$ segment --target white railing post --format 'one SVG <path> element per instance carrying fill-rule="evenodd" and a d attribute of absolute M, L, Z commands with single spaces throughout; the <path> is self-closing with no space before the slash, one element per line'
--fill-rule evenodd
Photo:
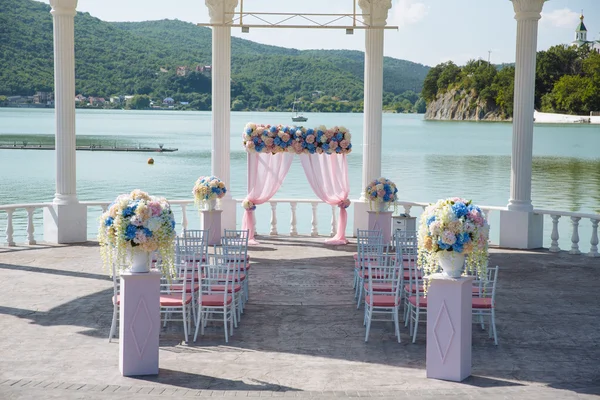
<path fill-rule="evenodd" d="M 290 236 L 298 236 L 297 227 L 297 220 L 296 216 L 297 202 L 290 202 L 291 210 L 291 221 L 290 232 Z"/>
<path fill-rule="evenodd" d="M 552 223 L 553 227 L 552 226 L 551 241 L 551 245 L 549 249 L 550 252 L 560 252 L 560 248 L 558 244 L 559 234 L 558 230 L 558 226 L 559 220 L 561 216 L 559 215 L 550 215 L 552 219 Z"/>
<path fill-rule="evenodd" d="M 181 205 L 180 203 L 182 215 L 181 221 L 182 229 L 181 233 L 182 235 L 184 231 L 187 230 L 188 223 L 187 216 L 187 205 L 182 203 Z"/>
<path fill-rule="evenodd" d="M 591 221 L 592 225 L 592 234 L 590 242 L 591 245 L 590 250 L 587 254 L 590 257 L 600 257 L 600 253 L 598 251 L 599 238 L 598 237 L 598 227 L 600 220 L 600 219 L 593 219 L 592 217 Z"/>
<path fill-rule="evenodd" d="M 572 243 L 571 249 L 569 252 L 570 254 L 574 254 L 576 255 L 581 254 L 578 243 L 579 241 L 579 237 L 578 228 L 581 217 L 577 217 L 573 216 L 571 218 L 573 230 L 571 239 Z"/>
<path fill-rule="evenodd" d="M 35 211 L 35 207 L 26 207 L 27 215 L 27 230 L 28 244 L 31 245 L 35 245 L 36 243 L 34 236 L 33 211 L 34 212 Z"/>
<path fill-rule="evenodd" d="M 6 209 L 8 210 L 5 210 L 7 215 L 7 225 L 5 233 L 6 233 L 6 244 L 9 246 L 15 246 L 15 243 L 13 239 L 13 232 L 14 234 L 13 225 L 13 214 L 14 210 L 10 209 Z"/>
<path fill-rule="evenodd" d="M 311 202 L 312 210 L 312 218 L 311 222 L 312 226 L 311 231 L 311 236 L 315 237 L 318 236 L 318 230 L 317 211 L 318 203 L 314 202 L 312 204 Z"/>
<path fill-rule="evenodd" d="M 277 202 L 270 202 L 271 208 L 271 225 L 269 235 L 273 236 L 277 236 L 278 235 L 277 226 Z"/>
<path fill-rule="evenodd" d="M 103 215 L 107 210 L 108 208 L 108 205 L 106 204 L 102 204 L 100 205 L 102 212 Z"/>
<path fill-rule="evenodd" d="M 331 230 L 330 236 L 332 237 L 336 235 L 337 233 L 337 219 L 336 210 L 337 206 L 331 206 L 332 210 Z"/>
<path fill-rule="evenodd" d="M 404 213 L 408 216 L 410 216 L 410 212 L 412 207 L 411 205 L 405 205 L 403 206 L 404 210 Z"/>

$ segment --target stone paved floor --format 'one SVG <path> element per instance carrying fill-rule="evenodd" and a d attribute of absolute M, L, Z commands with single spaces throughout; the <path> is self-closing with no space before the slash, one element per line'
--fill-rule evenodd
<path fill-rule="evenodd" d="M 597 398 L 600 393 L 600 296 L 598 286 L 600 259 L 542 252 L 492 250 L 490 265 L 500 265 L 497 323 L 500 343 L 498 347 L 475 325 L 473 329 L 473 376 L 461 383 L 425 379 L 425 325 L 421 325 L 416 345 L 410 343 L 407 329 L 402 329 L 402 344 L 395 343 L 392 323 L 374 323 L 368 344 L 364 342 L 363 313 L 355 308 L 351 286 L 353 244 L 329 249 L 318 238 L 266 238 L 261 246 L 252 248 L 251 299 L 236 335 L 225 346 L 220 326 L 209 327 L 206 336 L 186 345 L 180 323 L 171 323 L 161 334 L 160 375 L 135 379 L 120 376 L 118 368 L 118 342 L 107 343 L 112 310 L 112 282 L 101 268 L 97 243 L 74 246 L 43 246 L 0 248 L 0 399 L 137 399 L 165 397 L 262 397 L 333 398 L 365 397 L 385 399 L 418 398 L 562 399 Z"/>

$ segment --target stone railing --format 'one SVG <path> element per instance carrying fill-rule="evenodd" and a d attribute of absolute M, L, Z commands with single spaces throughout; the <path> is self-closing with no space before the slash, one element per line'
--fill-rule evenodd
<path fill-rule="evenodd" d="M 581 253 L 579 246 L 580 239 L 579 234 L 579 224 L 582 219 L 591 221 L 590 251 L 586 254 L 591 257 L 600 257 L 598 250 L 599 239 L 598 236 L 598 227 L 600 220 L 600 214 L 588 214 L 569 212 L 564 212 L 548 210 L 534 209 L 534 213 L 549 216 L 552 221 L 551 243 L 549 249 L 550 252 L 557 252 L 561 251 L 559 244 L 559 222 L 562 217 L 568 218 L 571 223 L 571 247 L 568 253 L 577 255 Z"/>
<path fill-rule="evenodd" d="M 268 202 L 270 209 L 270 218 L 268 232 L 259 232 L 273 236 L 284 234 L 278 230 L 278 212 L 288 206 L 291 214 L 288 235 L 293 236 L 304 235 L 317 236 L 322 235 L 334 236 L 337 232 L 337 225 L 338 207 L 324 204 L 319 200 L 311 199 L 274 199 Z M 22 238 L 26 237 L 26 244 L 33 245 L 37 243 L 36 236 L 36 226 L 40 229 L 43 225 L 41 211 L 53 203 L 31 203 L 23 204 L 0 205 L 0 233 L 4 225 L 5 237 L 0 243 L 9 246 L 16 246 L 15 236 Z M 599 257 L 598 246 L 598 227 L 600 220 L 600 214 L 591 214 L 535 209 L 534 212 L 548 217 L 547 227 L 553 226 L 549 237 L 550 241 L 549 252 L 561 252 L 559 245 L 560 232 L 559 223 L 561 218 L 570 220 L 570 254 L 581 254 L 580 245 L 580 221 L 589 222 L 591 226 L 589 230 L 590 234 L 590 248 L 586 254 L 591 257 Z M 188 216 L 189 206 L 193 207 L 193 200 L 174 200 L 170 201 L 174 212 L 177 217 L 178 226 L 183 230 L 188 228 Z M 310 232 L 298 232 L 298 222 L 297 207 L 302 204 L 309 204 L 311 208 Z M 412 202 L 402 201 L 397 203 L 396 212 L 403 212 L 408 215 L 418 216 L 428 204 L 423 202 Z M 319 233 L 319 216 L 324 214 L 318 212 L 319 205 L 331 208 L 330 227 L 327 233 Z M 88 219 L 91 218 L 90 210 L 99 208 L 103 213 L 111 202 L 83 201 L 88 209 Z M 480 206 L 488 218 L 494 217 L 495 213 L 506 209 L 505 207 L 485 206 Z M 499 232 L 498 224 L 492 224 L 492 229 Z M 20 234 L 15 235 L 15 225 L 20 230 Z M 240 204 L 242 199 L 235 199 L 236 203 Z M 564 233 L 567 228 L 562 223 Z"/>

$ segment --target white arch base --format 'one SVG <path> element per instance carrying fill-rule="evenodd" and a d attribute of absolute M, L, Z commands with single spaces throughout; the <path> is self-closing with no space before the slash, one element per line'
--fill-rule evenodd
<path fill-rule="evenodd" d="M 543 215 L 530 212 L 520 211 L 504 210 L 500 212 L 500 229 L 499 246 L 503 248 L 524 249 L 534 249 L 543 247 Z"/>
<path fill-rule="evenodd" d="M 82 243 L 87 241 L 87 206 L 79 203 L 73 203 L 64 205 L 54 204 L 50 207 L 44 208 L 43 220 L 44 224 L 44 241 L 50 243 L 59 244 Z"/>
<path fill-rule="evenodd" d="M 221 215 L 221 229 L 235 230 L 237 221 L 236 218 L 236 214 L 237 210 L 236 206 L 236 202 L 231 196 L 226 196 L 220 200 L 220 206 L 223 211 Z M 221 232 L 221 236 L 223 236 L 223 232 Z"/>
<path fill-rule="evenodd" d="M 353 228 L 351 237 L 355 237 L 356 235 L 357 229 L 365 230 L 369 229 L 368 218 L 368 211 L 370 211 L 369 204 L 360 198 L 356 200 L 352 200 L 352 205 L 354 209 Z"/>

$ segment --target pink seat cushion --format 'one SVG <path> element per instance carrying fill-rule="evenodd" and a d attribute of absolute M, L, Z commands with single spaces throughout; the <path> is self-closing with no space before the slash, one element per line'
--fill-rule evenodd
<path fill-rule="evenodd" d="M 425 297 L 419 296 L 419 302 L 418 307 L 422 308 L 426 308 L 427 306 L 427 298 Z M 408 299 L 411 305 L 416 306 L 416 296 L 410 296 Z"/>
<path fill-rule="evenodd" d="M 181 307 L 183 303 L 181 294 L 160 294 L 160 303 L 161 307 Z M 186 295 L 184 300 L 185 304 L 189 304 L 192 299 L 192 295 Z"/>
<path fill-rule="evenodd" d="M 409 292 L 416 293 L 416 289 L 417 289 L 416 285 L 413 284 L 411 289 L 411 285 L 407 284 L 404 285 L 404 290 L 405 292 Z M 424 292 L 424 289 L 423 285 L 419 285 L 418 288 L 419 288 L 419 292 Z"/>
<path fill-rule="evenodd" d="M 221 292 L 224 290 L 224 285 L 212 285 L 210 286 L 212 290 L 212 291 L 216 291 Z M 233 286 L 233 290 L 236 294 L 237 293 L 241 290 L 242 286 L 240 284 L 236 284 Z M 228 292 L 231 293 L 232 291 L 231 285 L 228 285 Z"/>
<path fill-rule="evenodd" d="M 403 279 L 406 280 L 410 280 L 411 275 L 410 272 L 405 270 L 403 275 Z M 418 279 L 422 279 L 422 274 L 421 272 L 417 272 L 417 275 Z M 413 273 L 413 278 L 414 276 L 414 271 Z"/>
<path fill-rule="evenodd" d="M 183 287 L 183 285 L 181 284 L 175 284 L 171 285 L 171 290 L 176 291 L 181 291 Z M 187 293 L 191 293 L 192 291 L 192 286 L 191 284 L 187 284 L 186 287 L 186 291 Z M 194 284 L 193 286 L 194 292 L 197 292 L 199 290 L 200 286 L 199 284 Z"/>
<path fill-rule="evenodd" d="M 478 298 L 472 298 L 472 308 L 477 309 L 489 309 L 493 308 L 492 298 L 480 298 L 476 297 Z"/>
<path fill-rule="evenodd" d="M 366 296 L 365 300 L 367 305 L 372 305 L 375 307 L 393 307 L 398 306 L 400 302 L 400 298 L 396 298 L 395 296 L 389 295 L 375 295 L 373 296 Z"/>
<path fill-rule="evenodd" d="M 374 292 L 391 292 L 392 290 L 392 284 L 390 283 L 372 283 L 372 288 Z M 368 291 L 369 287 L 369 285 L 367 281 L 364 285 L 365 292 L 366 291 Z"/>
<path fill-rule="evenodd" d="M 199 300 L 199 305 L 206 307 L 220 307 L 224 306 L 224 296 L 220 294 L 206 294 L 201 296 Z M 232 304 L 232 296 L 228 294 L 226 301 L 226 305 Z"/>
<path fill-rule="evenodd" d="M 232 256 L 228 257 L 228 261 L 234 261 L 238 258 L 236 256 L 230 257 Z M 250 256 L 248 255 L 245 256 L 245 261 L 248 262 L 250 261 Z"/>

